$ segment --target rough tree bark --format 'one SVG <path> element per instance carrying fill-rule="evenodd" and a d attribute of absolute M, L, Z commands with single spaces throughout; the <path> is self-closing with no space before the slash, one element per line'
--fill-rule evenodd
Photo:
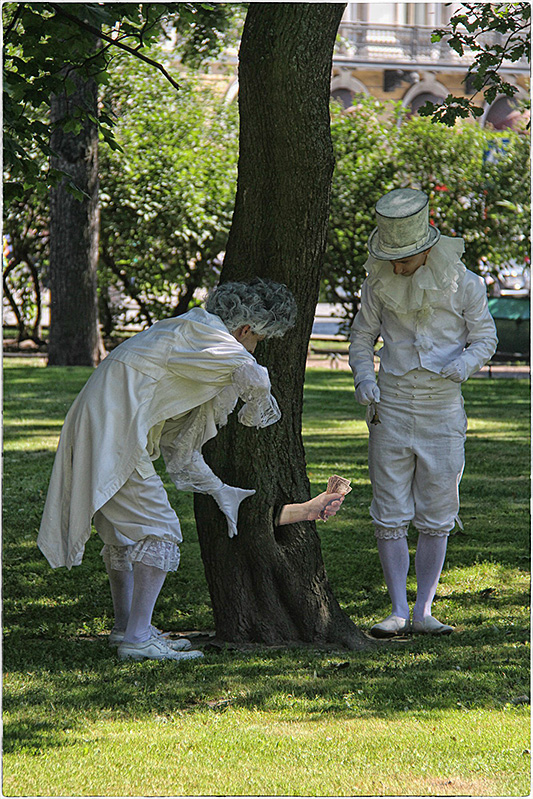
<path fill-rule="evenodd" d="M 209 496 L 195 495 L 195 510 L 204 565 L 214 611 L 217 638 L 233 642 L 259 642 L 271 645 L 298 642 L 339 645 L 352 649 L 363 648 L 366 639 L 339 607 L 330 587 L 324 567 L 315 522 L 273 527 L 273 507 L 310 498 L 301 429 L 306 352 L 314 315 L 327 230 L 330 185 L 334 163 L 329 126 L 329 90 L 333 44 L 344 4 L 252 3 L 247 14 L 240 51 L 239 94 L 241 121 L 239 171 L 236 204 L 221 280 L 246 280 L 259 275 L 287 284 L 298 302 L 298 324 L 285 337 L 260 344 L 255 355 L 268 369 L 283 416 L 280 422 L 264 430 L 247 429 L 236 422 L 236 413 L 203 452 L 215 470 L 228 484 L 256 489 L 257 493 L 241 505 L 238 537 L 229 540 L 224 519 Z"/>
<path fill-rule="evenodd" d="M 99 230 L 98 185 L 98 132 L 96 123 L 85 117 L 80 133 L 66 132 L 59 127 L 52 133 L 51 146 L 58 156 L 52 157 L 52 166 L 67 172 L 73 185 L 84 194 L 80 200 L 68 189 L 68 182 L 66 178 L 50 192 L 50 266 L 51 318 L 48 353 L 48 365 L 97 365 L 103 352 L 103 346 L 98 326 L 96 276 Z M 72 71 L 70 77 L 76 82 L 76 91 L 67 96 L 66 92 L 51 99 L 51 121 L 55 122 L 63 118 L 74 107 L 84 107 L 95 119 L 97 114 L 97 86 L 93 80 L 83 80 Z"/>

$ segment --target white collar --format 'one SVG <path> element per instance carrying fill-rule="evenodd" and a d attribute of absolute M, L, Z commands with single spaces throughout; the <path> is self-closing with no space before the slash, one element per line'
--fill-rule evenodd
<path fill-rule="evenodd" d="M 368 273 L 368 281 L 374 293 L 386 308 L 400 314 L 407 314 L 423 310 L 429 310 L 434 299 L 443 292 L 452 293 L 457 291 L 459 279 L 467 269 L 460 260 L 464 250 L 464 239 L 441 236 L 440 240 L 430 250 L 425 264 L 409 277 L 395 275 L 390 261 L 379 260 L 371 256 L 363 266 Z"/>

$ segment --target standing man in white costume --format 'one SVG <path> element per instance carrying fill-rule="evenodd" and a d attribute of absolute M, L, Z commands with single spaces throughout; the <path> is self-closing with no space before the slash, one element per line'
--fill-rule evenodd
<path fill-rule="evenodd" d="M 463 239 L 442 236 L 437 228 L 429 224 L 428 198 L 422 191 L 407 188 L 394 190 L 380 198 L 376 206 L 377 225 L 368 241 L 370 256 L 365 265 L 368 275 L 362 286 L 361 305 L 351 330 L 350 359 L 357 401 L 368 406 L 369 448 L 369 471 L 374 496 L 370 507 L 380 560 L 392 605 L 391 615 L 371 628 L 371 635 L 383 639 L 412 632 L 439 635 L 451 633 L 454 628 L 435 619 L 430 612 L 445 559 L 448 537 L 459 522 L 459 485 L 464 467 L 464 447 L 467 425 L 460 385 L 485 364 L 495 352 L 497 341 L 495 326 L 488 309 L 484 282 L 460 261 L 465 248 Z M 417 593 L 411 619 L 406 589 L 409 566 L 408 529 L 411 522 L 419 533 L 415 561 Z M 374 368 L 374 345 L 379 335 L 383 339 L 377 383 Z"/>
<path fill-rule="evenodd" d="M 266 427 L 281 418 L 278 405 L 271 393 L 268 372 L 252 356 L 259 340 L 284 334 L 296 321 L 296 303 L 286 286 L 257 278 L 249 283 L 224 283 L 209 296 L 205 310 L 198 307 L 177 318 L 161 321 L 115 348 L 96 369 L 69 410 L 61 434 L 37 543 L 52 567 L 80 565 L 91 530 L 91 519 L 104 543 L 102 555 L 109 578 L 115 618 L 109 641 L 121 659 L 189 660 L 203 657 L 185 638 L 173 641 L 151 624 L 154 607 L 168 572 L 178 569 L 181 526 L 152 463 L 162 451 L 168 473 L 178 489 L 211 493 L 227 519 L 229 537 L 236 535 L 239 503 L 255 491 L 225 485 L 210 469 L 201 456 L 202 445 L 215 435 L 240 398 L 244 401 L 238 419 L 244 426 Z M 343 497 L 324 493 L 310 501 L 282 508 L 280 524 L 336 514 Z"/>

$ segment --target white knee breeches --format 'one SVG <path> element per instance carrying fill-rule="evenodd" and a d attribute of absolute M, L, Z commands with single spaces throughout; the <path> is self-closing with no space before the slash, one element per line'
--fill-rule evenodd
<path fill-rule="evenodd" d="M 371 424 L 369 415 L 369 468 L 373 491 L 373 498 L 370 510 L 378 537 L 395 538 L 407 535 L 407 529 L 411 521 L 420 532 L 432 535 L 446 535 L 455 527 L 459 509 L 459 485 L 464 467 L 464 445 L 467 425 L 460 385 L 425 370 L 415 370 L 401 377 L 380 373 L 378 380 L 382 399 L 377 407 L 381 424 Z"/>
<path fill-rule="evenodd" d="M 105 544 L 101 553 L 107 565 L 114 569 L 122 571 L 131 569 L 133 562 L 139 561 L 166 571 L 173 571 L 178 568 L 180 556 L 179 544 L 182 540 L 181 527 L 177 516 L 170 504 L 160 477 L 155 474 L 145 479 L 135 470 L 115 495 L 94 515 L 94 526 Z"/>

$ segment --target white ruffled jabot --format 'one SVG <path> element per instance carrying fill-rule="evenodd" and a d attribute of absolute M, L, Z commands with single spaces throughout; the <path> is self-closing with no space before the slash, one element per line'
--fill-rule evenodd
<path fill-rule="evenodd" d="M 425 265 L 421 267 L 410 277 L 395 275 L 390 261 L 379 260 L 371 256 L 364 265 L 368 275 L 368 282 L 377 298 L 388 309 L 398 314 L 408 314 L 421 311 L 430 311 L 433 303 L 443 292 L 457 292 L 459 278 L 467 270 L 461 260 L 464 249 L 464 239 L 441 236 L 440 240 L 431 248 Z M 424 343 L 420 342 L 423 350 Z"/>

